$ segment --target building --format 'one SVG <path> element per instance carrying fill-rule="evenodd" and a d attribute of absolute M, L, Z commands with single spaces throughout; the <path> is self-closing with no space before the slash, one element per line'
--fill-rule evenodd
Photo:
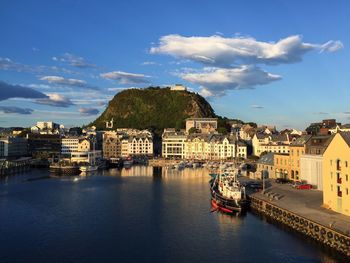
<path fill-rule="evenodd" d="M 164 129 L 164 131 L 162 135 L 162 157 L 165 158 L 173 158 L 178 159 L 176 158 L 184 159 L 185 155 L 185 144 L 186 136 L 185 131 L 177 131 L 174 129 Z"/>
<path fill-rule="evenodd" d="M 301 181 L 305 181 L 310 184 L 314 186 L 315 188 L 319 190 L 323 190 L 323 177 L 322 170 L 323 160 L 323 156 L 321 155 L 317 155 L 305 154 L 300 157 L 300 179 Z"/>
<path fill-rule="evenodd" d="M 140 133 L 140 134 L 129 135 L 126 137 L 122 139 L 122 146 L 121 150 L 122 154 L 122 157 L 135 156 L 153 156 L 153 136 L 144 133 Z"/>
<path fill-rule="evenodd" d="M 317 155 L 322 155 L 330 142 L 331 135 L 314 135 L 316 136 L 312 136 L 311 139 L 306 142 L 306 154 Z"/>
<path fill-rule="evenodd" d="M 0 158 L 14 158 L 27 156 L 28 152 L 28 143 L 26 138 L 20 137 L 8 136 L 6 137 L 0 138 Z"/>
<path fill-rule="evenodd" d="M 290 144 L 290 168 L 291 174 L 290 176 L 291 180 L 295 181 L 299 181 L 301 172 L 300 165 L 300 157 L 306 153 L 306 143 L 311 139 L 311 135 L 305 135 L 298 138 Z"/>
<path fill-rule="evenodd" d="M 323 202 L 325 207 L 337 212 L 350 216 L 350 196 L 349 192 L 350 186 L 350 182 L 349 178 L 350 172 L 350 132 L 341 132 L 332 136 L 331 140 L 323 155 Z"/>
<path fill-rule="evenodd" d="M 173 91 L 186 91 L 187 89 L 186 87 L 181 84 L 175 84 L 174 86 L 170 87 L 170 90 Z"/>
<path fill-rule="evenodd" d="M 57 156 L 60 154 L 61 150 L 61 139 L 60 135 L 56 134 L 27 134 L 28 146 L 29 153 L 35 158 L 48 158 L 52 157 Z"/>
<path fill-rule="evenodd" d="M 201 133 L 207 134 L 215 132 L 217 129 L 217 118 L 189 118 L 187 119 L 186 120 L 186 132 L 188 133 L 191 128 L 193 128 L 197 129 L 198 132 Z"/>
<path fill-rule="evenodd" d="M 334 134 L 338 132 L 350 132 L 350 124 L 338 125 L 337 123 L 336 127 L 335 127 L 331 129 L 329 129 L 329 132 L 332 134 Z"/>
<path fill-rule="evenodd" d="M 241 158 L 246 159 L 248 154 L 248 150 L 247 143 L 244 141 L 237 141 L 237 148 L 236 157 L 237 157 Z"/>
<path fill-rule="evenodd" d="M 275 153 L 274 156 L 274 162 L 275 178 L 281 178 L 290 180 L 291 179 L 290 174 L 290 158 L 289 154 L 281 153 Z"/>
<path fill-rule="evenodd" d="M 274 156 L 275 154 L 271 152 L 269 152 L 260 157 L 257 163 L 255 175 L 255 179 L 263 179 L 265 175 L 265 178 L 275 178 L 274 163 Z"/>
<path fill-rule="evenodd" d="M 253 155 L 258 156 L 260 156 L 262 152 L 263 153 L 267 152 L 282 153 L 289 153 L 290 138 L 288 134 L 274 134 L 256 133 L 253 138 L 252 141 L 253 151 Z"/>
<path fill-rule="evenodd" d="M 103 135 L 103 157 L 107 159 L 110 159 L 121 158 L 122 154 L 122 140 L 125 135 L 125 133 L 113 131 L 109 131 L 111 132 L 105 132 Z"/>
<path fill-rule="evenodd" d="M 92 142 L 90 139 L 83 137 L 64 137 L 66 138 L 61 138 L 61 154 L 66 155 L 71 155 L 72 152 L 83 152 L 92 150 L 93 146 Z"/>
<path fill-rule="evenodd" d="M 237 147 L 241 158 L 246 158 L 247 152 L 247 146 L 242 142 L 238 143 L 233 135 L 211 134 L 191 134 L 186 137 L 185 143 L 185 159 L 208 160 L 223 160 L 232 159 L 237 157 Z"/>
<path fill-rule="evenodd" d="M 36 125 L 31 127 L 31 132 L 37 134 L 63 134 L 64 132 L 64 126 L 53 122 L 37 122 Z"/>

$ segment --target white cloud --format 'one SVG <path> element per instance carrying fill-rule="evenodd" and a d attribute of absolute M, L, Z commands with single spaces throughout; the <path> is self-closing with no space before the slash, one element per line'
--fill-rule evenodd
<path fill-rule="evenodd" d="M 189 82 L 200 85 L 202 87 L 200 92 L 202 95 L 207 97 L 212 96 L 221 96 L 228 90 L 253 89 L 257 85 L 263 85 L 281 79 L 281 76 L 272 74 L 264 71 L 258 67 L 252 66 L 242 66 L 235 68 L 206 68 L 200 72 L 189 73 L 189 72 L 180 74 L 181 78 Z"/>
<path fill-rule="evenodd" d="M 152 61 L 146 61 L 141 64 L 142 65 L 146 65 L 144 66 L 151 65 L 160 65 L 162 64 Z"/>
<path fill-rule="evenodd" d="M 159 46 L 150 48 L 150 53 L 155 54 L 166 54 L 174 56 L 181 59 L 187 59 L 204 64 L 221 67 L 229 67 L 238 64 L 255 64 L 259 63 L 266 64 L 270 64 L 293 63 L 301 61 L 304 54 L 313 50 L 318 50 L 321 52 L 333 52 L 338 50 L 344 46 L 340 41 L 335 41 L 331 40 L 324 44 L 313 44 L 302 42 L 302 37 L 298 35 L 289 36 L 276 42 L 262 42 L 250 37 L 241 37 L 239 36 L 228 38 L 216 35 L 207 37 L 186 37 L 179 35 L 167 35 L 160 38 Z"/>
<path fill-rule="evenodd" d="M 41 77 L 40 80 L 45 81 L 46 81 L 51 84 L 56 84 L 61 86 L 65 86 L 83 88 L 95 90 L 99 88 L 97 87 L 88 85 L 84 80 L 70 78 L 66 78 L 59 76 L 43 76 L 45 77 Z"/>
<path fill-rule="evenodd" d="M 262 109 L 265 107 L 260 105 L 254 104 L 250 106 L 252 107 L 251 108 L 258 109 Z"/>
<path fill-rule="evenodd" d="M 116 81 L 121 84 L 136 84 L 149 83 L 148 77 L 149 78 L 151 77 L 143 74 L 138 74 L 130 73 L 119 71 L 111 71 L 113 72 L 109 72 L 100 74 L 101 77 L 105 79 L 115 80 Z"/>
<path fill-rule="evenodd" d="M 66 53 L 61 56 L 57 57 L 57 56 L 52 57 L 52 60 L 57 61 L 58 61 L 69 64 L 71 66 L 79 68 L 95 68 L 96 66 L 96 65 L 89 63 L 82 57 L 80 57 L 70 53 Z"/>
<path fill-rule="evenodd" d="M 56 107 L 68 107 L 75 104 L 70 100 L 70 99 L 61 94 L 53 93 L 47 94 L 48 96 L 48 98 L 38 99 L 34 102 L 38 104 L 53 106 Z"/>

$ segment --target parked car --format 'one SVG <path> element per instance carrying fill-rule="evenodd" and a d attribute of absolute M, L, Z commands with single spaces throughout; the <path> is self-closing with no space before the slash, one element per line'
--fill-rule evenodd
<path fill-rule="evenodd" d="M 310 184 L 305 183 L 301 183 L 297 185 L 296 188 L 297 189 L 305 189 L 309 190 L 312 189 L 312 185 Z"/>
<path fill-rule="evenodd" d="M 277 178 L 275 181 L 276 183 L 283 184 L 289 183 L 289 180 L 284 178 Z"/>

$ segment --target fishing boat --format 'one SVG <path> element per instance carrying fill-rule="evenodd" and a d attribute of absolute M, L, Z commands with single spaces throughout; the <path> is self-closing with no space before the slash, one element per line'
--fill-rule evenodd
<path fill-rule="evenodd" d="M 249 204 L 245 191 L 245 187 L 241 185 L 237 179 L 237 173 L 233 172 L 231 173 L 218 174 L 215 179 L 210 181 L 211 189 L 211 203 L 213 208 L 221 211 L 227 213 L 241 212 L 247 208 Z"/>
<path fill-rule="evenodd" d="M 133 162 L 134 162 L 132 158 L 130 157 L 129 157 L 123 160 L 123 166 L 128 167 L 132 166 Z"/>

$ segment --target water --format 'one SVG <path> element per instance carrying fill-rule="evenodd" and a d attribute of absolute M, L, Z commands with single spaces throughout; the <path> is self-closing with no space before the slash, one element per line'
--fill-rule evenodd
<path fill-rule="evenodd" d="M 219 213 L 210 213 L 210 195 L 208 182 L 210 178 L 205 169 L 186 169 L 182 171 L 155 169 L 141 166 L 126 170 L 111 170 L 75 179 L 71 177 L 33 180 L 26 179 L 48 176 L 46 171 L 34 170 L 24 175 L 15 176 L 0 180 L 0 262 L 159 262 L 328 262 L 335 262 L 333 257 L 312 242 L 305 240 L 297 235 L 270 224 L 250 213 L 243 217 L 234 217 Z"/>

